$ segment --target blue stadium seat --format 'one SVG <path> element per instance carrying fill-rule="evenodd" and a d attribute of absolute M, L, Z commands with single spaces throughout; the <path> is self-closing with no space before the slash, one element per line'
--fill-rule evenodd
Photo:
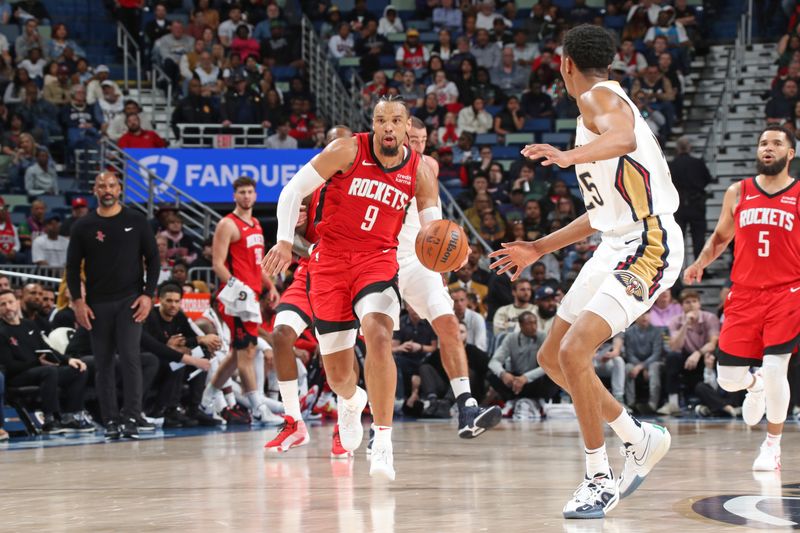
<path fill-rule="evenodd" d="M 40 195 L 37 199 L 41 200 L 47 207 L 48 211 L 57 208 L 66 206 L 64 197 L 60 195 Z"/>
<path fill-rule="evenodd" d="M 552 123 L 551 119 L 547 118 L 540 118 L 536 119 L 530 119 L 526 120 L 522 128 L 522 132 L 547 132 L 552 131 Z"/>
<path fill-rule="evenodd" d="M 517 159 L 520 157 L 519 148 L 512 146 L 493 146 L 492 149 L 493 159 Z"/>
<path fill-rule="evenodd" d="M 12 46 L 16 39 L 20 34 L 20 30 L 19 26 L 12 24 L 2 24 L 0 27 L 0 33 L 4 34 L 8 40 Z"/>
<path fill-rule="evenodd" d="M 475 145 L 492 145 L 497 144 L 498 140 L 498 136 L 493 133 L 485 133 L 483 134 L 478 134 L 475 139 Z"/>
<path fill-rule="evenodd" d="M 277 80 L 286 81 L 297 75 L 298 72 L 296 68 L 288 66 L 275 66 L 271 68 L 273 76 Z"/>
<path fill-rule="evenodd" d="M 577 177 L 575 172 L 570 170 L 562 170 L 558 172 L 558 178 L 565 182 L 569 187 L 578 187 Z"/>
<path fill-rule="evenodd" d="M 395 56 L 391 55 L 383 55 L 379 57 L 379 65 L 381 69 L 396 68 L 396 63 Z"/>
<path fill-rule="evenodd" d="M 549 144 L 562 148 L 566 147 L 571 141 L 572 135 L 568 133 L 544 133 L 542 136 L 542 143 Z"/>
<path fill-rule="evenodd" d="M 491 115 L 494 117 L 495 116 L 502 110 L 502 106 L 497 105 L 487 106 L 489 105 L 485 106 L 485 110 Z"/>
<path fill-rule="evenodd" d="M 565 10 L 570 10 L 574 7 L 575 3 L 574 0 L 554 0 L 552 4 L 560 8 L 558 9 Z"/>
<path fill-rule="evenodd" d="M 20 213 L 24 215 L 26 217 L 30 214 L 31 208 L 29 204 L 26 204 L 22 205 L 17 205 L 13 206 L 12 211 L 12 215 L 15 213 Z"/>
<path fill-rule="evenodd" d="M 626 20 L 626 15 L 605 15 L 603 23 L 605 27 L 621 32 L 623 30 Z"/>
<path fill-rule="evenodd" d="M 26 221 L 28 215 L 24 213 L 20 212 L 12 212 L 10 214 L 11 222 L 16 226 L 18 226 Z"/>
<path fill-rule="evenodd" d="M 383 11 L 386 5 L 388 5 L 387 0 L 367 0 L 367 9 L 377 17 L 378 19 L 383 16 Z"/>

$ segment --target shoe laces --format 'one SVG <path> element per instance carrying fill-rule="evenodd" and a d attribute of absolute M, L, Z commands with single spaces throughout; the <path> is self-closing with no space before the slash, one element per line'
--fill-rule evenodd
<path fill-rule="evenodd" d="M 390 457 L 391 457 L 389 448 L 382 446 L 377 447 L 373 447 L 372 452 L 372 461 L 376 461 L 387 464 L 390 464 Z"/>
<path fill-rule="evenodd" d="M 584 479 L 583 483 L 578 487 L 574 493 L 574 496 L 577 501 L 584 502 L 593 502 L 597 500 L 600 492 L 604 489 L 603 485 L 597 482 L 598 479 L 608 479 L 604 477 L 596 477 L 591 479 Z"/>
<path fill-rule="evenodd" d="M 281 426 L 278 434 L 276 438 L 280 438 L 282 436 L 287 436 L 295 431 L 297 427 L 297 423 L 293 420 L 290 424 L 289 417 L 284 416 L 284 421 Z M 288 435 L 284 435 L 285 432 Z"/>

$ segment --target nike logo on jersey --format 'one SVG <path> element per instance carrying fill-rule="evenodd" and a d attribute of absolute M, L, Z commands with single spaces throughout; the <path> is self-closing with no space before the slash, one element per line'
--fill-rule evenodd
<path fill-rule="evenodd" d="M 795 287 L 797 288 L 790 288 L 790 292 L 793 293 L 797 293 L 795 292 L 800 291 L 800 287 Z"/>
<path fill-rule="evenodd" d="M 362 161 L 362 164 L 365 166 L 376 166 L 378 165 L 374 163 L 370 163 L 366 161 Z"/>
<path fill-rule="evenodd" d="M 761 195 L 748 195 L 744 198 L 747 200 L 750 200 L 761 197 L 759 196 Z"/>
<path fill-rule="evenodd" d="M 129 232 L 133 230 L 133 227 L 128 227 L 124 228 L 124 230 L 125 232 Z"/>
<path fill-rule="evenodd" d="M 382 254 L 383 252 L 384 254 L 389 252 L 391 249 L 392 248 L 388 249 L 382 250 Z"/>

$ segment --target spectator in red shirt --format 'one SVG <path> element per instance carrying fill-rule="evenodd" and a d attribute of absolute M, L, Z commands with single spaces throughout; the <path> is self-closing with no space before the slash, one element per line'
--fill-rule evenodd
<path fill-rule="evenodd" d="M 313 145 L 312 136 L 312 127 L 311 123 L 316 119 L 316 115 L 311 111 L 311 104 L 309 100 L 305 98 L 293 98 L 291 101 L 291 112 L 289 119 L 291 128 L 289 134 L 297 140 L 300 147 L 308 147 Z"/>
<path fill-rule="evenodd" d="M 118 142 L 119 148 L 163 148 L 167 147 L 166 141 L 160 137 L 157 133 L 151 130 L 144 130 L 141 128 L 139 115 L 134 112 L 126 116 L 126 125 L 129 131 L 122 135 Z"/>
<path fill-rule="evenodd" d="M 245 62 L 248 57 L 253 56 L 258 60 L 260 55 L 260 43 L 255 39 L 250 36 L 250 31 L 247 25 L 242 24 L 236 29 L 235 36 L 232 41 L 231 46 L 231 53 L 237 53 L 241 56 L 242 62 Z"/>

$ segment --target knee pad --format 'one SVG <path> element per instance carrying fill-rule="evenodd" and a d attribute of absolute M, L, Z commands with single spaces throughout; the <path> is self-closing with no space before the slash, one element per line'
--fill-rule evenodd
<path fill-rule="evenodd" d="M 717 382 L 721 388 L 728 392 L 734 392 L 746 389 L 753 382 L 748 367 L 744 366 L 727 366 L 717 365 Z"/>
<path fill-rule="evenodd" d="M 788 367 L 790 355 L 765 355 L 761 371 L 764 382 L 767 411 L 767 420 L 774 424 L 778 424 L 783 423 L 786 419 L 790 398 L 790 390 L 788 380 Z"/>

